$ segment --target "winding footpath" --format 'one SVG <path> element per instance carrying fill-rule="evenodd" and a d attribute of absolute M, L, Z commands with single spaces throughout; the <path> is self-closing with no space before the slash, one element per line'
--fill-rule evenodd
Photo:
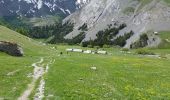
<path fill-rule="evenodd" d="M 35 93 L 34 100 L 42 100 L 44 97 L 45 83 L 45 81 L 43 77 L 42 76 L 38 89 L 37 87 L 37 92 Z M 44 73 L 44 74 L 47 73 L 49 68 L 49 64 L 51 64 L 53 64 L 55 62 L 55 58 L 54 60 L 51 60 L 50 63 L 46 65 L 46 67 Z"/>
<path fill-rule="evenodd" d="M 36 91 L 37 91 L 34 96 L 34 100 L 42 100 L 44 96 L 45 82 L 44 78 L 42 76 L 38 87 Z M 49 67 L 49 64 L 46 65 L 46 70 L 44 71 L 43 69 L 43 74 L 45 74 L 45 73 L 49 71 L 47 71 Z"/>
<path fill-rule="evenodd" d="M 44 59 L 42 57 L 39 62 L 33 63 L 32 66 L 34 67 L 33 76 L 32 75 L 33 79 L 32 81 L 28 86 L 28 87 L 18 99 L 19 100 L 29 100 L 29 97 L 33 90 L 34 90 L 36 82 L 39 80 L 37 79 L 41 79 L 38 87 L 36 90 L 38 91 L 35 93 L 34 100 L 42 100 L 44 96 L 45 81 L 43 78 L 43 75 L 48 72 L 49 66 L 50 63 L 51 64 L 55 62 L 51 60 L 49 64 L 46 65 L 46 67 L 44 70 L 43 63 Z"/>

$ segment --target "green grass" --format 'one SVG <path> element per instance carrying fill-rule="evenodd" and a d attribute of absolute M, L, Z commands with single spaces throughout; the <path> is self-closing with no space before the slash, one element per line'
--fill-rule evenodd
<path fill-rule="evenodd" d="M 19 58 L 8 56 L 5 54 L 0 53 L 0 81 L 1 79 L 0 84 L 0 98 L 13 99 L 11 98 L 16 99 L 25 88 L 28 83 L 29 83 L 30 79 L 31 78 L 27 78 L 27 74 L 29 74 L 34 69 L 29 65 L 33 62 L 34 58 L 33 60 L 30 56 L 30 58 Z M 7 74 L 11 72 L 14 72 L 14 74 L 10 75 Z"/>
<path fill-rule="evenodd" d="M 141 9 L 146 5 L 152 2 L 153 1 L 155 0 L 138 0 L 137 1 L 138 1 L 141 3 L 141 4 L 139 8 L 139 11 Z M 162 0 L 163 1 L 169 6 L 170 2 L 170 0 Z M 157 0 L 157 2 L 161 1 L 161 0 Z M 134 1 L 136 1 L 137 0 L 131 0 Z"/>
<path fill-rule="evenodd" d="M 113 100 L 111 99 L 124 100 L 126 99 L 131 100 L 137 100 L 135 99 L 144 100 L 161 100 L 159 99 L 168 100 L 170 97 L 170 73 L 169 75 L 170 67 L 170 59 L 162 59 L 146 57 L 137 55 L 127 54 L 122 53 L 117 49 L 111 49 L 107 51 L 115 55 L 95 55 L 87 54 L 71 53 L 68 55 L 64 55 L 57 57 L 54 66 L 51 67 L 47 76 L 46 77 L 46 99 L 55 100 L 53 99 L 62 100 Z M 57 46 L 59 51 L 63 51 L 64 49 L 70 47 L 64 46 Z M 96 71 L 89 69 L 93 66 L 97 67 Z M 50 98 L 49 95 L 53 95 Z"/>
<path fill-rule="evenodd" d="M 164 0 L 165 2 L 170 3 L 170 0 Z"/>
<path fill-rule="evenodd" d="M 145 5 L 151 2 L 152 1 L 154 0 L 137 0 L 139 1 L 143 4 L 141 5 Z M 166 3 L 170 3 L 170 0 L 162 0 L 165 1 Z M 158 1 L 160 0 L 156 0 Z"/>
<path fill-rule="evenodd" d="M 159 32 L 158 36 L 161 38 L 161 42 L 158 47 L 159 48 L 147 48 L 148 50 L 152 52 L 156 52 L 158 54 L 163 55 L 170 54 L 170 44 L 167 40 L 167 39 L 170 40 L 170 32 L 166 31 L 162 32 Z"/>
<path fill-rule="evenodd" d="M 126 7 L 128 8 L 124 9 L 123 13 L 127 14 L 134 13 L 135 9 L 136 8 L 130 7 Z"/>
<path fill-rule="evenodd" d="M 151 2 L 152 1 L 154 0 L 137 0 L 140 2 L 144 5 L 145 5 Z"/>
<path fill-rule="evenodd" d="M 165 48 L 169 49 L 170 47 L 170 32 L 160 32 L 159 36 L 162 40 L 162 42 L 159 47 L 160 48 L 164 48 L 167 49 Z"/>
<path fill-rule="evenodd" d="M 169 100 L 170 96 L 170 57 L 164 58 L 151 57 L 135 54 L 136 50 L 132 50 L 122 53 L 120 48 L 113 47 L 109 48 L 104 48 L 104 50 L 107 50 L 109 54 L 105 55 L 73 53 L 66 54 L 65 49 L 68 48 L 80 48 L 85 50 L 90 48 L 83 48 L 78 46 L 58 45 L 49 45 L 45 46 L 41 45 L 41 43 L 34 40 L 30 40 L 26 37 L 19 34 L 4 27 L 0 26 L 0 40 L 3 40 L 16 42 L 23 48 L 25 53 L 24 57 L 13 57 L 6 54 L 0 52 L 0 98 L 5 98 L 10 100 L 14 100 L 21 95 L 22 92 L 27 88 L 27 84 L 31 83 L 31 79 L 26 76 L 33 71 L 31 64 L 40 60 L 40 57 L 44 57 L 46 65 L 51 59 L 56 59 L 55 63 L 51 65 L 48 73 L 44 77 L 46 82 L 45 89 L 45 96 L 44 100 L 48 99 L 51 100 L 114 100 L 112 99 L 119 100 Z M 167 48 L 151 49 L 146 49 L 153 52 L 156 54 L 162 54 L 166 55 L 170 54 L 170 48 L 166 47 Z M 168 32 L 159 35 L 162 39 L 166 39 L 170 37 Z M 30 96 L 31 100 L 34 95 L 35 89 Z M 16 71 L 13 75 L 6 75 L 10 72 L 13 72 Z M 91 70 L 91 67 L 96 67 L 98 70 Z M 63 55 L 59 56 L 60 51 L 64 53 Z M 49 49 L 54 46 L 57 50 L 53 49 Z M 126 52 L 131 52 L 130 54 Z"/>

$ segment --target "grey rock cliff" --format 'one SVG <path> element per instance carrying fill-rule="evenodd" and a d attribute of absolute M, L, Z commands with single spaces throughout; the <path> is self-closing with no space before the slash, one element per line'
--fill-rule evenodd
<path fill-rule="evenodd" d="M 78 35 L 81 32 L 77 29 L 85 23 L 87 23 L 88 29 L 88 31 L 86 31 L 86 36 L 84 40 L 85 41 L 91 39 L 95 39 L 96 37 L 96 33 L 101 30 L 107 28 L 107 25 L 112 24 L 113 26 L 119 24 L 126 23 L 127 27 L 120 31 L 118 35 L 116 36 L 122 35 L 132 30 L 135 34 L 129 39 L 127 41 L 127 45 L 126 43 L 125 47 L 129 47 L 132 43 L 138 40 L 141 34 L 146 33 L 149 31 L 155 32 L 156 31 L 166 31 L 170 30 L 170 8 L 166 3 L 161 0 L 149 0 L 152 1 L 144 5 L 139 1 L 137 0 L 91 0 L 88 4 L 81 9 L 75 12 L 63 20 L 63 23 L 67 22 L 65 21 L 70 21 L 75 24 L 74 29 L 72 32 L 65 36 L 65 38 L 72 38 Z M 156 38 L 156 41 L 152 41 L 150 40 L 149 46 L 154 46 L 159 44 L 160 40 L 159 38 Z"/>

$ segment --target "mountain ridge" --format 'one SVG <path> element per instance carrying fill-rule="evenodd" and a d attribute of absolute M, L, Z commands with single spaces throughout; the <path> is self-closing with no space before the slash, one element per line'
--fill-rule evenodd
<path fill-rule="evenodd" d="M 28 17 L 40 17 L 48 15 L 60 15 L 64 16 L 64 17 L 69 15 L 77 9 L 81 8 L 88 0 L 87 1 L 85 0 L 67 0 L 0 0 L 0 8 L 1 6 L 0 12 L 0 16 L 18 16 L 23 17 L 21 16 Z"/>

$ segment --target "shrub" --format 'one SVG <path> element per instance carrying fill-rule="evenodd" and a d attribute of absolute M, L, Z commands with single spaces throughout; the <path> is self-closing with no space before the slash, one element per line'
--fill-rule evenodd
<path fill-rule="evenodd" d="M 107 44 L 103 45 L 103 48 L 110 48 L 110 45 L 105 45 Z"/>
<path fill-rule="evenodd" d="M 81 43 L 82 48 L 83 47 L 87 47 L 89 45 L 89 41 L 85 41 Z"/>
<path fill-rule="evenodd" d="M 162 54 L 158 57 L 165 59 L 167 59 L 166 55 Z"/>
<path fill-rule="evenodd" d="M 93 48 L 93 46 L 91 45 L 86 46 L 89 48 Z"/>
<path fill-rule="evenodd" d="M 64 41 L 70 45 L 78 44 L 82 42 L 82 41 L 85 37 L 85 33 L 84 32 L 80 32 L 80 34 L 76 36 L 72 39 L 68 39 Z"/>
<path fill-rule="evenodd" d="M 128 26 L 124 23 L 119 26 L 119 30 L 123 29 L 124 28 Z"/>
<path fill-rule="evenodd" d="M 125 51 L 126 52 L 130 50 L 128 48 L 124 48 L 122 49 L 121 50 L 121 51 Z"/>
<path fill-rule="evenodd" d="M 135 32 L 131 31 L 130 32 L 125 34 L 122 36 L 117 37 L 113 42 L 114 45 L 118 45 L 122 47 L 125 46 L 126 42 L 126 40 L 130 38 L 134 33 Z"/>
<path fill-rule="evenodd" d="M 148 45 L 148 41 L 149 39 L 147 35 L 148 34 L 142 34 L 141 36 L 140 34 L 140 39 L 132 44 L 131 43 L 130 48 L 137 48 L 144 47 Z"/>
<path fill-rule="evenodd" d="M 127 7 L 123 12 L 123 13 L 128 14 L 133 13 L 135 10 L 135 8 L 131 7 Z"/>
<path fill-rule="evenodd" d="M 138 54 L 145 55 L 154 55 L 156 54 L 152 52 L 145 49 L 139 49 L 135 52 Z"/>
<path fill-rule="evenodd" d="M 94 46 L 95 49 L 99 49 L 101 47 L 99 46 Z"/>
<path fill-rule="evenodd" d="M 78 28 L 78 30 L 87 31 L 88 29 L 87 23 L 84 23 L 83 25 Z"/>

